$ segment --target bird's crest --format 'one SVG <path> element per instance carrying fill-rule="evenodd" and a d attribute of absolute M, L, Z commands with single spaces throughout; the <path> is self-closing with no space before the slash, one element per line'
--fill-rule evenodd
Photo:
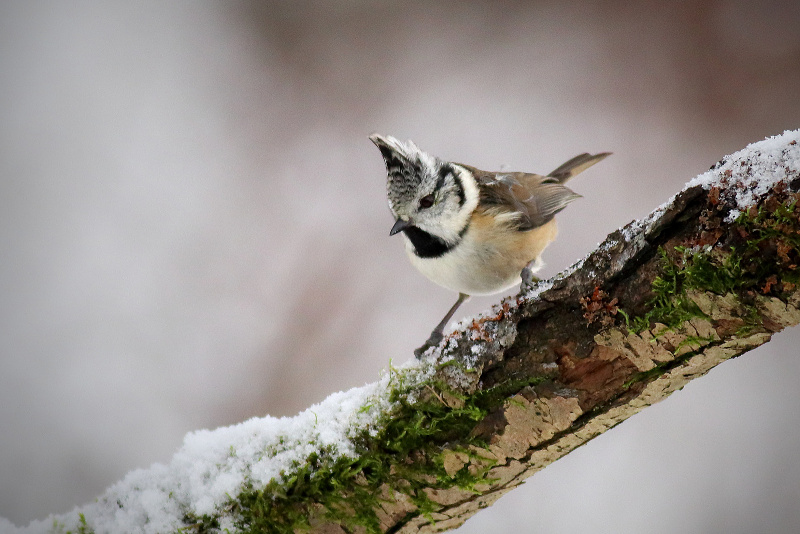
<path fill-rule="evenodd" d="M 416 144 L 412 141 L 403 142 L 393 137 L 374 134 L 369 137 L 381 152 L 387 169 L 387 194 L 390 207 L 396 213 L 397 208 L 411 202 L 417 194 L 423 181 L 427 179 L 436 179 L 442 162 L 418 148 Z"/>

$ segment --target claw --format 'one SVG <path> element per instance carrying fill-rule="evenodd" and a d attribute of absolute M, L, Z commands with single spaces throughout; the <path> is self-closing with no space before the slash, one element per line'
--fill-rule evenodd
<path fill-rule="evenodd" d="M 421 358 L 425 351 L 432 347 L 438 346 L 444 338 L 442 332 L 434 331 L 423 345 L 414 350 L 414 353 L 417 359 Z"/>
<path fill-rule="evenodd" d="M 535 271 L 540 269 L 543 265 L 539 257 L 538 258 L 528 263 L 521 271 L 521 284 L 520 288 L 521 292 L 532 289 L 542 280 L 533 274 Z"/>
<path fill-rule="evenodd" d="M 420 347 L 414 350 L 415 356 L 419 359 L 426 350 L 431 347 L 438 346 L 443 338 L 443 331 L 448 322 L 461 304 L 469 300 L 470 296 L 461 292 L 456 302 L 451 308 L 439 324 L 435 327 L 427 341 Z"/>
<path fill-rule="evenodd" d="M 541 279 L 535 276 L 527 266 L 522 270 L 521 277 L 522 280 L 520 289 L 521 291 L 530 290 L 534 288 L 541 280 Z"/>

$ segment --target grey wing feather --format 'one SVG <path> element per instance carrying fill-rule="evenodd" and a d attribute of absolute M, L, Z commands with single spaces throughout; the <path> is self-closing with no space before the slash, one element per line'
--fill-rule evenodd
<path fill-rule="evenodd" d="M 551 220 L 554 215 L 580 196 L 565 186 L 552 179 L 535 174 L 521 173 L 497 174 L 491 181 L 484 179 L 483 184 L 481 202 L 487 206 L 497 206 L 519 214 L 517 225 L 520 231 L 529 230 L 545 224 Z"/>
<path fill-rule="evenodd" d="M 529 230 L 545 224 L 551 220 L 555 214 L 564 209 L 567 205 L 581 196 L 559 183 L 544 181 L 529 190 L 530 194 L 527 198 L 519 199 L 517 206 L 524 208 L 518 210 L 523 216 L 520 221 L 519 230 Z"/>
<path fill-rule="evenodd" d="M 490 173 L 465 165 L 461 165 L 472 172 L 481 187 L 481 204 L 519 213 L 517 228 L 521 231 L 529 230 L 543 225 L 550 221 L 554 215 L 581 196 L 563 185 L 569 179 L 610 155 L 606 152 L 593 155 L 588 153 L 580 154 L 561 165 L 545 177 L 537 174 L 525 173 Z"/>

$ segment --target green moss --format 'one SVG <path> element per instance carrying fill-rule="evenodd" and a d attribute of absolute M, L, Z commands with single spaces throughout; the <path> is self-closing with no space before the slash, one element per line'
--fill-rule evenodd
<path fill-rule="evenodd" d="M 509 380 L 468 396 L 455 391 L 440 380 L 431 380 L 421 384 L 412 384 L 404 373 L 392 368 L 392 398 L 397 408 L 380 423 L 381 431 L 374 437 L 365 432 L 356 440 L 357 457 L 335 457 L 333 451 L 323 450 L 311 454 L 304 463 L 298 463 L 262 488 L 249 485 L 227 505 L 237 527 L 245 532 L 287 534 L 311 529 L 309 518 L 313 515 L 323 520 L 340 524 L 348 533 L 361 526 L 369 533 L 381 532 L 376 510 L 385 499 L 392 499 L 392 492 L 380 491 L 385 487 L 404 494 L 418 508 L 409 515 L 423 515 L 432 520 L 431 514 L 438 508 L 423 489 L 447 489 L 455 487 L 474 492 L 476 485 L 493 481 L 485 478 L 493 462 L 470 451 L 469 445 L 485 446 L 481 439 L 470 435 L 477 423 L 523 388 L 541 382 L 544 378 Z M 217 518 L 187 516 L 186 521 L 194 532 L 208 532 L 220 528 Z M 448 474 L 444 466 L 445 453 L 452 451 L 464 454 L 471 460 L 456 472 Z M 410 403 L 409 398 L 420 399 Z"/>
<path fill-rule="evenodd" d="M 748 306 L 740 316 L 744 323 L 740 328 L 738 328 L 735 334 L 738 337 L 746 337 L 763 326 L 763 322 L 759 313 L 758 309 L 752 306 Z"/>
<path fill-rule="evenodd" d="M 754 213 L 750 212 L 741 213 L 734 222 L 749 231 L 748 246 L 757 251 L 759 245 L 766 240 L 773 239 L 792 242 L 796 250 L 800 245 L 800 235 L 797 231 L 798 218 L 797 211 L 797 200 L 792 200 L 783 204 L 778 204 L 771 209 L 764 205 L 759 206 Z"/>
<path fill-rule="evenodd" d="M 67 530 L 65 525 L 55 520 L 54 521 L 51 531 L 55 534 L 94 534 L 94 530 L 89 526 L 83 513 L 79 513 L 79 521 L 76 530 Z"/>
<path fill-rule="evenodd" d="M 686 296 L 688 290 L 695 289 L 723 295 L 731 292 L 740 293 L 744 290 L 760 289 L 770 277 L 780 277 L 781 281 L 797 285 L 800 281 L 800 273 L 796 261 L 800 244 L 800 226 L 796 210 L 796 200 L 786 204 L 780 204 L 772 211 L 762 206 L 754 213 L 742 213 L 734 223 L 740 227 L 740 237 L 735 240 L 736 244 L 720 249 L 705 248 L 697 249 L 678 246 L 669 251 L 660 247 L 660 273 L 654 280 L 651 287 L 653 296 L 648 303 L 650 309 L 645 315 L 633 317 L 621 312 L 630 330 L 638 332 L 648 329 L 655 323 L 662 323 L 673 329 L 694 317 L 706 317 L 697 305 Z M 751 313 L 745 316 L 748 329 L 761 323 Z"/>
<path fill-rule="evenodd" d="M 691 288 L 706 289 L 706 285 L 711 284 L 721 288 L 729 282 L 727 275 L 715 276 L 716 271 L 708 258 L 703 253 L 693 253 L 686 248 L 674 247 L 672 256 L 663 248 L 659 248 L 661 273 L 652 281 L 651 290 L 653 295 L 648 303 L 649 309 L 645 315 L 632 317 L 623 311 L 622 314 L 629 329 L 637 333 L 650 328 L 656 323 L 661 323 L 672 329 L 695 317 L 705 317 L 705 315 L 693 301 L 687 297 L 686 291 Z"/>
<path fill-rule="evenodd" d="M 725 246 L 692 248 L 678 246 L 668 251 L 664 248 L 659 249 L 659 274 L 652 283 L 651 290 L 653 295 L 648 303 L 649 309 L 644 315 L 632 317 L 620 309 L 628 328 L 636 333 L 652 328 L 655 323 L 662 323 L 668 327 L 659 334 L 675 329 L 695 317 L 708 318 L 687 295 L 688 290 L 698 290 L 722 295 L 736 293 L 740 308 L 738 317 L 745 324 L 736 331 L 736 336 L 744 336 L 762 327 L 762 320 L 757 308 L 751 304 L 753 293 L 768 294 L 781 294 L 795 289 L 800 281 L 800 227 L 796 199 L 790 198 L 782 203 L 773 201 L 770 207 L 763 205 L 739 216 Z M 650 370 L 636 374 L 624 384 L 625 388 L 660 374 L 675 362 L 667 362 Z M 674 349 L 675 354 L 686 345 L 705 346 L 714 339 L 689 336 Z"/>
<path fill-rule="evenodd" d="M 659 376 L 672 365 L 672 362 L 664 362 L 651 369 L 633 374 L 622 386 L 623 390 L 628 390 L 633 385 L 639 382 L 646 382 Z M 604 409 L 598 405 L 597 410 L 599 411 Z"/>

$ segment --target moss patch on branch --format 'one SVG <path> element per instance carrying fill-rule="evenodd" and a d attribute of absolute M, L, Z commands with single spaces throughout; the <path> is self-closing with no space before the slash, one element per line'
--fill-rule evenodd
<path fill-rule="evenodd" d="M 758 297 L 777 297 L 785 302 L 800 282 L 800 211 L 798 207 L 798 194 L 789 192 L 783 184 L 779 184 L 773 194 L 764 202 L 739 215 L 726 233 L 712 231 L 720 227 L 719 220 L 725 213 L 725 205 L 714 204 L 700 216 L 702 229 L 694 238 L 682 240 L 687 244 L 659 248 L 658 273 L 652 283 L 648 310 L 644 315 L 632 316 L 619 309 L 629 331 L 636 333 L 651 330 L 655 338 L 680 328 L 693 318 L 716 321 L 715 311 L 721 307 L 734 314 L 737 321 L 717 327 L 722 329 L 734 327 L 734 336 L 743 337 L 757 329 L 766 330 L 759 308 Z M 673 360 L 632 376 L 624 385 L 626 389 L 638 382 L 647 381 L 678 364 L 680 360 Z M 687 344 L 701 349 L 715 340 L 708 338 L 694 338 L 689 336 L 673 350 L 676 357 Z M 701 241 L 712 234 L 718 242 L 713 245 Z M 708 293 L 719 295 L 718 300 L 702 296 Z M 710 198 L 718 198 L 712 190 Z"/>
<path fill-rule="evenodd" d="M 727 235 L 716 234 L 720 244 L 714 246 L 702 242 L 704 238 L 720 227 L 719 220 L 724 214 L 724 206 L 706 210 L 700 217 L 703 227 L 698 237 L 686 241 L 687 244 L 659 248 L 659 274 L 652 282 L 649 309 L 644 315 L 632 316 L 620 310 L 628 328 L 636 333 L 652 328 L 654 324 L 661 323 L 673 330 L 694 317 L 709 318 L 690 296 L 692 290 L 714 293 L 718 295 L 735 294 L 739 302 L 747 305 L 755 294 L 784 297 L 800 283 L 800 221 L 798 217 L 797 194 L 786 191 L 785 187 L 780 187 L 767 201 L 738 216 Z M 746 314 L 743 318 L 751 327 L 757 318 L 757 314 Z"/>
<path fill-rule="evenodd" d="M 377 511 L 384 504 L 395 502 L 397 493 L 405 496 L 414 508 L 412 515 L 429 515 L 440 506 L 431 499 L 425 489 L 444 490 L 455 487 L 474 492 L 476 484 L 490 482 L 485 476 L 492 465 L 492 459 L 480 457 L 468 447 L 485 445 L 480 437 L 470 435 L 476 425 L 510 396 L 524 388 L 546 380 L 538 377 L 505 382 L 467 396 L 452 389 L 441 379 L 410 386 L 405 383 L 402 372 L 394 370 L 397 379 L 393 382 L 392 397 L 398 407 L 391 413 L 386 414 L 379 433 L 373 436 L 365 432 L 357 439 L 357 457 L 334 457 L 330 451 L 319 451 L 262 488 L 247 487 L 228 504 L 228 511 L 234 519 L 235 528 L 244 532 L 287 534 L 311 529 L 315 522 L 339 524 L 347 533 L 363 528 L 368 533 L 383 532 Z M 219 518 L 186 516 L 187 532 L 211 532 L 220 530 Z M 454 470 L 447 456 L 454 453 L 468 459 Z"/>

